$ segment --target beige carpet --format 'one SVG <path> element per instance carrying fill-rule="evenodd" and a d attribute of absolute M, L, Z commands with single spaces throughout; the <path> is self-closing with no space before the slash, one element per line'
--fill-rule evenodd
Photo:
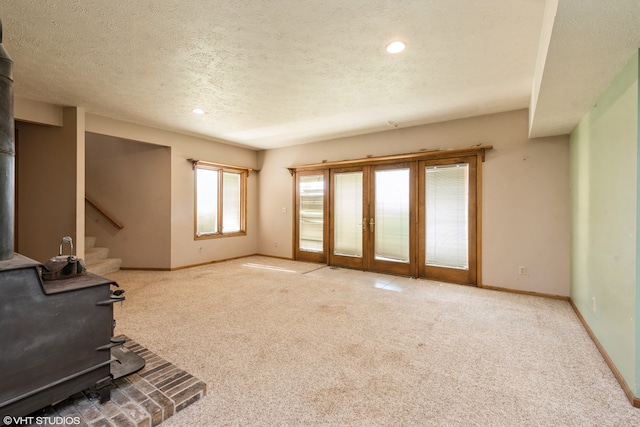
<path fill-rule="evenodd" d="M 207 383 L 207 397 L 166 421 L 163 426 L 617 426 L 640 426 L 640 409 L 633 408 L 567 302 L 440 283 L 328 267 L 262 257 L 251 257 L 174 272 L 121 271 L 110 275 L 126 290 L 126 302 L 115 307 L 116 334 L 125 334 Z"/>

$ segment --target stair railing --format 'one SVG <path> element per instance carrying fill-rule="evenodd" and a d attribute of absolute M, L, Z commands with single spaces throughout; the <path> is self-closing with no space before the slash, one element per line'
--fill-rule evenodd
<path fill-rule="evenodd" d="M 102 215 L 115 227 L 120 230 L 124 228 L 124 225 L 110 213 L 85 194 L 85 199 L 87 203 L 88 203 L 92 206 Z"/>

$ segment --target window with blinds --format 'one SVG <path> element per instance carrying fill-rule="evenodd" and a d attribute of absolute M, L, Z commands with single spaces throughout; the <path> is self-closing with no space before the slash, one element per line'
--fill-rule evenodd
<path fill-rule="evenodd" d="M 374 223 L 376 228 L 375 237 L 375 258 L 379 260 L 408 263 L 410 259 L 410 238 L 409 234 L 410 224 L 410 168 L 388 170 L 379 170 L 375 172 L 375 219 Z"/>
<path fill-rule="evenodd" d="M 241 231 L 241 199 L 242 189 L 241 187 L 242 177 L 241 173 L 223 171 L 223 188 L 222 207 L 223 211 L 222 226 L 222 233 L 235 233 Z"/>
<path fill-rule="evenodd" d="M 336 255 L 362 258 L 363 254 L 362 240 L 363 224 L 363 172 L 356 172 L 336 173 L 334 176 L 334 246 L 333 250 Z"/>
<path fill-rule="evenodd" d="M 425 265 L 462 269 L 469 269 L 469 164 L 457 164 L 455 165 L 429 166 L 425 167 L 425 216 L 426 240 Z"/>
<path fill-rule="evenodd" d="M 299 250 L 310 252 L 322 252 L 324 248 L 323 244 L 324 236 L 324 200 L 325 194 L 323 174 L 306 175 L 299 178 L 299 204 L 299 210 L 298 214 L 299 222 Z"/>
<path fill-rule="evenodd" d="M 195 238 L 218 237 L 245 233 L 245 192 L 247 171 L 243 170 L 236 170 L 206 165 L 194 164 L 196 176 Z"/>
<path fill-rule="evenodd" d="M 196 232 L 197 236 L 216 233 L 218 232 L 218 179 L 219 175 L 218 171 L 204 168 L 196 168 Z"/>

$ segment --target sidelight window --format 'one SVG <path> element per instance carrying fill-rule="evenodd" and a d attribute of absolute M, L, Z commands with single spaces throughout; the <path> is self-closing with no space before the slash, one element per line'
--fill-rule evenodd
<path fill-rule="evenodd" d="M 323 174 L 301 176 L 299 180 L 299 251 L 322 253 L 324 249 L 324 199 L 325 197 L 324 178 Z"/>

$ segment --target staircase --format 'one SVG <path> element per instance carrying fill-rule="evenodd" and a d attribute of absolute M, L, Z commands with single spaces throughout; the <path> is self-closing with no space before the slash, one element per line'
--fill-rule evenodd
<path fill-rule="evenodd" d="M 108 258 L 109 248 L 103 247 L 96 247 L 96 237 L 89 236 L 85 236 L 85 256 L 84 260 L 86 264 L 88 272 L 98 275 L 103 275 L 114 272 L 119 270 L 122 262 L 122 260 L 118 258 Z"/>

